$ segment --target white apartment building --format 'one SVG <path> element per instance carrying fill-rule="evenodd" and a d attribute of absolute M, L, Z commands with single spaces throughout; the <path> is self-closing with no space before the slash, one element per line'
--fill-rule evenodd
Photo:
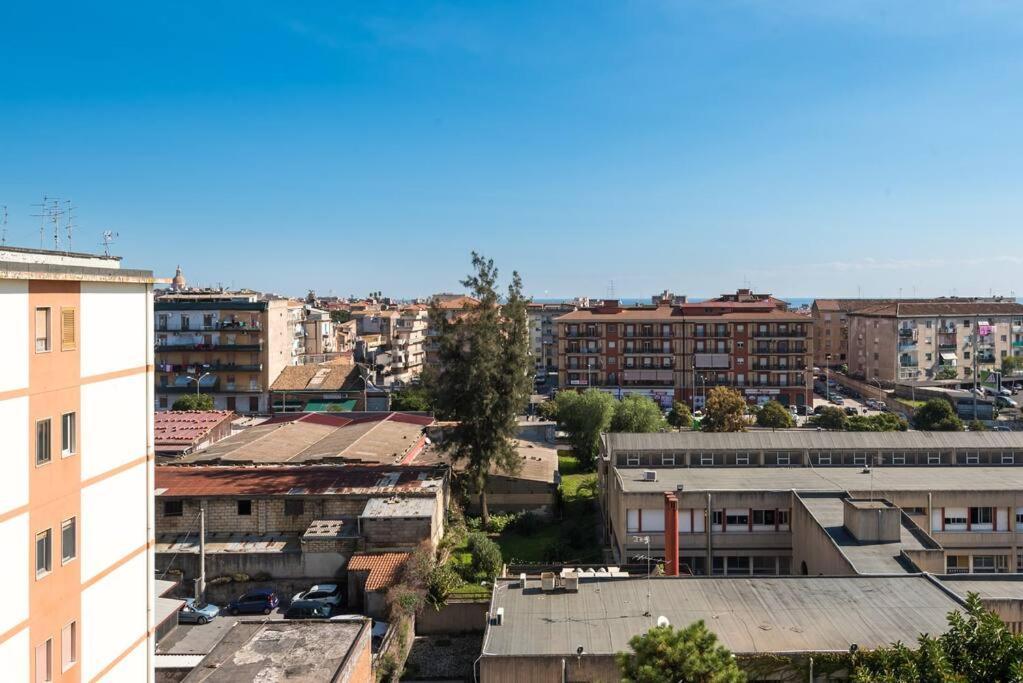
<path fill-rule="evenodd" d="M 0 541 L 4 550 L 0 579 L 5 591 L 4 609 L 0 610 L 0 676 L 4 681 L 153 681 L 153 367 L 153 277 L 150 271 L 122 269 L 118 258 L 0 247 L 0 429 L 4 447 L 0 465 Z"/>

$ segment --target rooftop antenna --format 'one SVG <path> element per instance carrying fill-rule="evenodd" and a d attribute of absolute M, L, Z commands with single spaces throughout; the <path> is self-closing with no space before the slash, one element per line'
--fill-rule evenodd
<path fill-rule="evenodd" d="M 54 198 L 49 207 L 49 220 L 53 227 L 54 251 L 60 251 L 60 220 L 64 213 L 59 199 Z"/>
<path fill-rule="evenodd" d="M 615 288 L 613 278 L 609 283 L 607 291 L 608 292 L 607 299 L 615 299 Z"/>
<path fill-rule="evenodd" d="M 104 249 L 104 255 L 109 258 L 110 254 L 110 245 L 119 237 L 119 233 L 107 230 L 102 233 L 102 238 L 103 240 L 102 245 Z"/>
<path fill-rule="evenodd" d="M 0 216 L 0 246 L 6 246 L 6 233 L 8 221 L 8 212 L 7 205 L 3 205 L 0 208 L 2 211 L 2 216 Z"/>
<path fill-rule="evenodd" d="M 74 228 L 73 211 L 75 207 L 72 204 L 71 200 L 65 200 L 65 228 L 67 240 L 67 253 L 70 253 L 72 249 L 72 237 Z"/>
<path fill-rule="evenodd" d="M 34 207 L 39 207 L 39 213 L 30 214 L 34 217 L 40 217 L 40 249 L 44 248 L 45 226 L 48 215 L 49 199 L 45 194 L 41 203 L 33 204 Z"/>

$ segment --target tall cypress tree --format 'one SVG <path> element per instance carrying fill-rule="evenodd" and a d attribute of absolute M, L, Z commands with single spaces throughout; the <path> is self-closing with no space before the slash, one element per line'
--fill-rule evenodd
<path fill-rule="evenodd" d="M 473 273 L 461 283 L 478 302 L 461 315 L 450 319 L 435 301 L 431 306 L 430 323 L 436 333 L 438 367 L 428 375 L 428 384 L 438 416 L 458 422 L 442 445 L 450 454 L 453 461 L 466 460 L 466 472 L 479 496 L 484 525 L 490 523 L 485 488 L 491 469 L 514 475 L 520 469 L 521 461 L 514 447 L 517 417 L 527 406 L 532 385 L 526 301 L 522 293 L 521 277 L 515 271 L 503 300 L 498 291 L 498 271 L 492 260 L 472 252 Z"/>

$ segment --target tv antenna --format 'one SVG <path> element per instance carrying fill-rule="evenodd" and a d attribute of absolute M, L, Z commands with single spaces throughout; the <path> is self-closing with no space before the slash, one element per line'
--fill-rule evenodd
<path fill-rule="evenodd" d="M 2 216 L 0 216 L 0 246 L 6 246 L 6 233 L 8 221 L 8 214 L 7 205 L 1 205 L 0 210 L 2 212 Z"/>
<path fill-rule="evenodd" d="M 607 299 L 615 299 L 615 287 L 613 279 L 608 282 L 609 284 L 607 290 Z"/>
<path fill-rule="evenodd" d="M 41 203 L 32 204 L 33 207 L 38 207 L 39 213 L 30 214 L 34 217 L 40 217 L 40 249 L 44 248 L 46 222 L 49 216 L 50 199 L 48 196 L 44 195 Z"/>
<path fill-rule="evenodd" d="M 73 211 L 75 207 L 72 204 L 71 200 L 65 200 L 65 207 L 64 211 L 65 221 L 65 228 L 67 240 L 67 253 L 70 253 L 72 249 L 72 236 L 75 225 L 73 219 Z"/>
<path fill-rule="evenodd" d="M 110 256 L 110 245 L 119 237 L 119 233 L 107 230 L 103 232 L 102 237 L 103 240 L 102 245 L 104 249 L 104 255 L 108 257 Z"/>

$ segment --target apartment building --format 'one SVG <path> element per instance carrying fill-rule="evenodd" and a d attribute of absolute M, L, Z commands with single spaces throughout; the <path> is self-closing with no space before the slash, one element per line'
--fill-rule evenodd
<path fill-rule="evenodd" d="M 267 298 L 256 292 L 234 292 L 207 290 L 183 290 L 160 293 L 155 303 L 156 367 L 156 407 L 161 410 L 169 409 L 177 398 L 190 391 L 213 395 L 215 409 L 247 413 L 269 412 L 268 389 L 283 368 L 294 363 L 298 352 L 304 353 L 304 335 L 301 307 L 286 299 Z"/>
<path fill-rule="evenodd" d="M 848 314 L 849 374 L 869 380 L 909 382 L 936 379 L 970 378 L 976 373 L 998 369 L 1006 356 L 1023 356 L 1023 305 L 1005 300 L 963 302 L 946 300 L 921 303 L 889 303 L 857 309 Z"/>
<path fill-rule="evenodd" d="M 810 404 L 812 395 L 812 377 L 808 367 L 812 351 L 812 326 L 807 318 L 783 308 L 784 303 L 767 295 L 754 295 L 748 290 L 740 290 L 735 294 L 704 302 L 627 307 L 614 300 L 604 301 L 601 305 L 569 313 L 558 318 L 559 385 L 565 388 L 596 387 L 619 396 L 633 392 L 648 396 L 667 408 L 677 399 L 698 408 L 703 406 L 708 391 L 715 386 L 729 386 L 741 392 L 751 404 L 775 400 L 785 405 Z"/>
<path fill-rule="evenodd" d="M 4 610 L 0 610 L 0 670 L 5 681 L 152 681 L 153 614 L 152 401 L 152 291 L 154 279 L 150 271 L 121 268 L 117 257 L 2 247 L 0 253 L 0 429 L 5 444 L 0 472 L 0 536 L 5 553 L 0 574 L 5 590 Z"/>
<path fill-rule="evenodd" d="M 628 562 L 648 552 L 662 557 L 674 530 L 683 573 L 756 575 L 783 574 L 838 575 L 926 571 L 934 573 L 1023 573 L 1023 434 L 988 432 L 918 432 L 854 433 L 795 430 L 773 432 L 760 430 L 741 433 L 608 434 L 604 436 L 598 470 L 606 538 L 617 561 Z M 665 514 L 666 493 L 673 497 L 677 515 Z M 666 528 L 672 518 L 678 526 Z"/>
<path fill-rule="evenodd" d="M 529 303 L 527 311 L 529 321 L 530 351 L 534 361 L 534 370 L 537 378 L 544 378 L 549 374 L 556 377 L 558 370 L 558 357 L 557 326 L 555 321 L 558 317 L 577 310 L 578 306 L 572 303 Z"/>
<path fill-rule="evenodd" d="M 425 346 L 428 327 L 428 312 L 424 307 L 413 306 L 401 310 L 394 324 L 391 348 L 386 359 L 388 361 L 384 366 L 383 375 L 380 379 L 383 386 L 405 386 L 417 380 L 421 374 L 425 363 Z"/>

